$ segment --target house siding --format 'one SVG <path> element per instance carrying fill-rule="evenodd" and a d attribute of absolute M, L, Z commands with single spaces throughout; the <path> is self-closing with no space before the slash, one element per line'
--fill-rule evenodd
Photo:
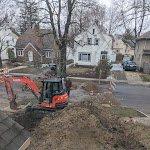
<path fill-rule="evenodd" d="M 150 62 L 150 55 L 143 55 L 143 51 L 145 50 L 149 50 L 150 52 L 150 40 L 138 40 L 136 44 L 135 59 L 135 61 L 139 68 L 143 68 L 143 64 L 146 62 Z"/>
<path fill-rule="evenodd" d="M 92 25 L 87 31 L 82 33 L 75 38 L 75 42 L 76 41 L 74 45 L 74 52 L 72 56 L 71 54 L 71 58 L 74 58 L 74 63 L 79 65 L 96 66 L 101 58 L 101 52 L 103 51 L 107 51 L 108 55 L 107 55 L 110 60 L 111 61 L 115 61 L 116 54 L 113 54 L 112 47 L 112 40 L 111 36 L 110 36 L 106 34 L 101 33 L 96 25 Z M 83 61 L 79 60 L 79 53 L 84 53 L 91 54 L 91 61 Z M 88 44 L 88 39 L 90 39 L 92 40 L 90 44 Z M 95 40 L 98 39 L 98 45 L 96 45 Z M 93 29 L 95 29 L 94 35 L 93 33 Z M 69 54 L 66 55 L 69 56 Z"/>
<path fill-rule="evenodd" d="M 14 34 L 11 30 L 10 27 L 5 26 L 7 27 L 2 27 L 0 31 L 0 39 L 2 40 L 0 44 L 1 47 L 2 45 L 2 50 L 1 55 L 2 61 L 8 60 L 8 55 L 7 50 L 8 48 L 13 49 L 13 50 L 15 54 L 16 57 L 16 52 L 15 45 L 18 38 L 18 35 Z M 8 45 L 7 43 L 8 41 Z"/>
<path fill-rule="evenodd" d="M 53 63 L 57 62 L 55 57 L 57 57 L 58 46 L 56 44 L 54 40 L 53 34 L 49 31 L 51 30 L 43 29 L 33 28 L 29 28 L 25 33 L 21 35 L 17 41 L 16 45 L 17 54 L 18 52 L 19 50 L 23 50 L 24 55 L 22 56 L 18 56 L 18 53 L 17 56 L 17 60 L 20 62 L 27 62 L 28 64 L 29 60 L 28 55 L 29 50 L 33 52 L 33 62 L 29 62 L 33 64 L 36 65 L 44 64 Z M 47 52 L 45 51 L 52 52 L 52 54 L 50 58 L 46 58 L 45 52 Z"/>

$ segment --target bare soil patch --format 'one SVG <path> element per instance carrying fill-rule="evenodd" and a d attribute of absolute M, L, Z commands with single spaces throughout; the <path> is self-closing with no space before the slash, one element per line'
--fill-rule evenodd
<path fill-rule="evenodd" d="M 86 67 L 88 68 L 84 67 L 76 67 L 70 66 L 72 67 L 67 68 L 67 75 L 70 76 L 77 77 L 92 78 L 98 78 L 96 76 L 95 69 L 94 68 L 90 68 Z"/>
<path fill-rule="evenodd" d="M 54 112 L 46 112 L 42 113 L 33 112 L 35 113 L 23 112 L 19 112 L 12 117 L 18 122 L 31 132 L 32 137 L 31 140 L 31 144 L 28 150 L 50 150 L 48 149 L 57 150 L 68 150 L 72 149 L 85 150 L 99 150 L 103 149 L 112 150 L 125 150 L 129 149 L 138 150 L 145 150 L 149 148 L 149 141 L 148 132 L 145 136 L 146 128 L 140 125 L 135 124 L 132 122 L 122 122 L 118 113 L 112 113 L 111 107 L 119 107 L 121 108 L 120 103 L 118 103 L 112 93 L 103 93 L 99 91 L 97 85 L 96 87 L 92 86 L 97 83 L 91 83 L 91 87 L 89 88 L 90 83 L 86 83 L 82 84 L 78 82 L 79 83 L 73 83 L 75 91 L 79 87 L 89 94 L 92 89 L 94 91 L 92 95 L 90 93 L 88 98 L 83 101 L 79 101 L 75 103 L 72 103 L 62 110 L 58 110 Z M 110 107 L 104 107 L 109 105 Z M 148 127 L 147 131 L 149 131 Z"/>

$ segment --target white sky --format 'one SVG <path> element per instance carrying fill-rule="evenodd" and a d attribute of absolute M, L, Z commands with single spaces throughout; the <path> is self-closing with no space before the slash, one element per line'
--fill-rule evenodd
<path fill-rule="evenodd" d="M 111 3 L 111 0 L 98 0 L 99 2 L 105 5 L 107 6 L 105 7 L 110 7 Z"/>

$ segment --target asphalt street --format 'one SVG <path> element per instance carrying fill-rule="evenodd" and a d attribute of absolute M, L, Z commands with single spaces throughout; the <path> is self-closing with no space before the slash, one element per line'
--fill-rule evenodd
<path fill-rule="evenodd" d="M 149 87 L 139 86 L 124 84 L 118 84 L 116 87 L 115 93 L 116 97 L 120 100 L 122 105 L 125 106 L 127 106 L 132 107 L 141 111 L 149 115 L 150 115 L 150 89 Z"/>

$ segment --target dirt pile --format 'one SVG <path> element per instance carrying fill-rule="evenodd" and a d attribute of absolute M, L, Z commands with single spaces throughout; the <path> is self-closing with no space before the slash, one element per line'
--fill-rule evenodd
<path fill-rule="evenodd" d="M 105 149 L 109 150 L 118 149 L 134 149 L 139 150 L 146 149 L 140 142 L 137 134 L 131 130 L 131 124 L 127 124 L 120 122 L 118 117 L 113 115 L 104 108 L 102 106 L 100 102 L 102 99 L 99 97 L 97 98 L 94 96 L 89 99 L 83 102 L 76 104 L 70 106 L 59 112 L 52 115 L 45 116 L 41 121 L 39 125 L 35 127 L 34 131 L 32 131 L 32 141 L 29 150 L 34 150 L 32 149 L 41 150 L 49 149 L 56 150 L 68 150 L 72 149 L 85 150 L 96 150 Z"/>

